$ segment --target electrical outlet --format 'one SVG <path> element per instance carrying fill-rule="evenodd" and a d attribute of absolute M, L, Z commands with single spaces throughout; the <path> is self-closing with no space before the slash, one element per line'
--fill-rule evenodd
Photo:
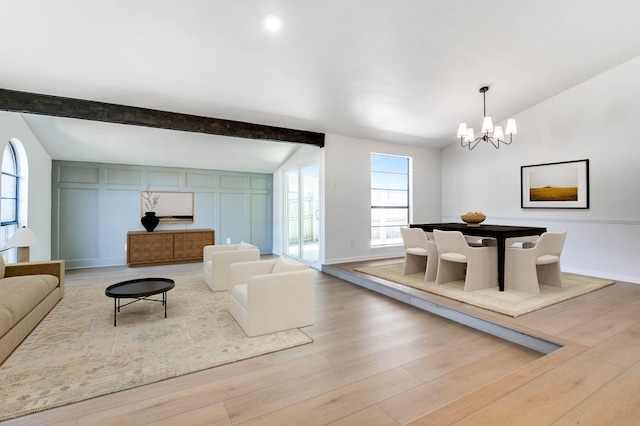
<path fill-rule="evenodd" d="M 231 239 L 229 238 L 226 239 L 226 244 L 231 244 Z"/>
<path fill-rule="evenodd" d="M 350 239 L 349 244 L 350 247 L 354 247 L 355 245 L 355 241 L 352 237 L 352 239 Z"/>

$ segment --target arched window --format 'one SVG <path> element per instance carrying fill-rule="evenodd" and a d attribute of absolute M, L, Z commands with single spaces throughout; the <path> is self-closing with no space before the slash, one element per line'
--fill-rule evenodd
<path fill-rule="evenodd" d="M 2 168 L 1 173 L 2 177 L 0 199 L 0 205 L 1 209 L 0 216 L 1 224 L 0 234 L 2 245 L 0 252 L 4 258 L 5 262 L 10 263 L 17 261 L 17 248 L 7 248 L 6 244 L 18 227 L 19 185 L 19 180 L 18 159 L 14 145 L 9 141 L 4 150 L 2 161 Z"/>

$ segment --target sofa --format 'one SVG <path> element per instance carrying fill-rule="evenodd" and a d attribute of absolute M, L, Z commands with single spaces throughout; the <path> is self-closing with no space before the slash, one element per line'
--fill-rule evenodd
<path fill-rule="evenodd" d="M 306 265 L 283 258 L 250 262 L 235 263 L 230 266 L 230 276 L 232 287 L 229 298 L 229 312 L 248 337 L 252 337 L 280 331 L 312 325 L 314 321 L 314 294 L 313 271 Z"/>
<path fill-rule="evenodd" d="M 226 291 L 231 289 L 229 278 L 229 268 L 232 263 L 250 261 L 256 261 L 260 259 L 260 253 L 258 248 L 254 245 L 243 242 L 237 244 L 217 245 L 208 245 L 203 248 L 203 278 L 212 291 Z"/>
<path fill-rule="evenodd" d="M 37 325 L 64 296 L 64 280 L 65 272 L 63 260 L 39 262 L 30 262 L 5 265 L 0 255 L 0 365 L 12 353 Z"/>

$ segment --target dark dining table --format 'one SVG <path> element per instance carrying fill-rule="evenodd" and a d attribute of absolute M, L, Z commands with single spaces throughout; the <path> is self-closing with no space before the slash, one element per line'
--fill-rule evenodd
<path fill-rule="evenodd" d="M 505 277 L 504 273 L 505 257 L 505 242 L 507 238 L 540 235 L 548 230 L 544 227 L 513 226 L 482 224 L 478 226 L 469 226 L 463 223 L 431 223 L 427 224 L 410 224 L 409 226 L 413 228 L 420 228 L 427 232 L 431 232 L 435 229 L 447 231 L 460 231 L 462 234 L 482 237 L 495 238 L 497 244 L 498 260 L 498 277 L 499 291 L 504 291 L 504 281 Z"/>

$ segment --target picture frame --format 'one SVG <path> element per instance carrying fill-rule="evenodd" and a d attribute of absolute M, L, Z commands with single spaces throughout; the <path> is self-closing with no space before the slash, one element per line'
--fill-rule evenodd
<path fill-rule="evenodd" d="M 155 199 L 155 204 L 152 209 L 160 220 L 159 223 L 194 223 L 194 192 L 150 191 L 145 190 L 141 192 L 141 217 L 145 212 L 150 210 L 145 205 L 145 199 Z"/>
<path fill-rule="evenodd" d="M 556 208 L 589 209 L 589 159 L 580 160 L 521 166 L 521 208 Z"/>

